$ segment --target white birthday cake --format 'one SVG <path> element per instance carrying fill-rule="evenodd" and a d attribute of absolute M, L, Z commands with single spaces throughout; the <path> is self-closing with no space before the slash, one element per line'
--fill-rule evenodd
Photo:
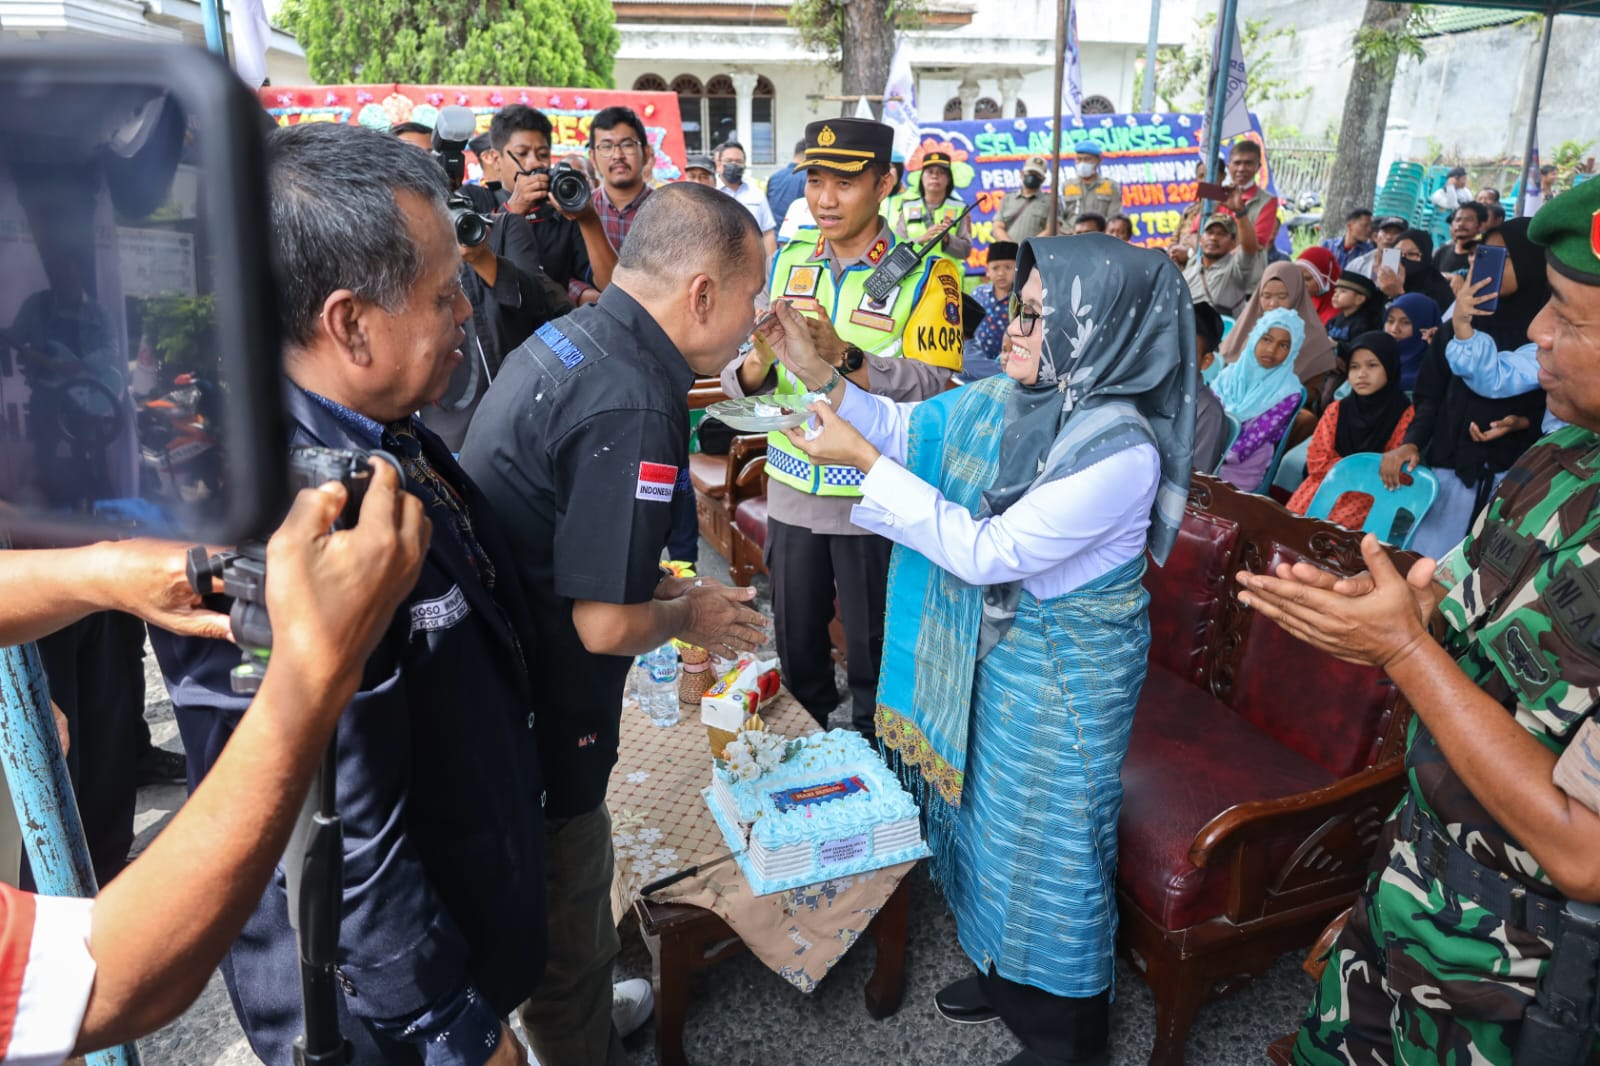
<path fill-rule="evenodd" d="M 834 730 L 790 741 L 767 733 L 742 733 L 727 745 L 727 757 L 715 761 L 711 785 L 704 793 L 710 810 L 757 896 L 927 857 L 916 805 L 870 744 L 854 731 Z"/>

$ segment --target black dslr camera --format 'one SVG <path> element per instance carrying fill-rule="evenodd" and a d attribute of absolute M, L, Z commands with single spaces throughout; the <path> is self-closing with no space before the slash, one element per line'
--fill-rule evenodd
<path fill-rule="evenodd" d="M 588 177 L 580 170 L 564 162 L 549 168 L 541 168 L 532 173 L 547 173 L 549 178 L 549 196 L 552 203 L 561 210 L 569 214 L 575 214 L 583 210 L 591 201 L 592 192 Z"/>
<path fill-rule="evenodd" d="M 202 597 L 224 596 L 233 599 L 229 612 L 233 635 L 241 651 L 241 663 L 230 673 L 230 685 L 237 694 L 253 694 L 258 690 L 270 657 L 272 630 L 265 603 L 266 541 L 254 540 L 241 544 L 236 552 L 208 553 L 204 546 L 195 546 L 188 551 L 187 575 L 190 586 Z M 373 475 L 367 461 L 370 456 L 382 457 L 399 469 L 398 462 L 384 451 L 361 452 L 302 446 L 290 450 L 290 486 L 292 492 L 337 480 L 348 490 L 347 502 L 334 526 L 347 529 L 356 523 L 364 496 Z"/>
<path fill-rule="evenodd" d="M 483 243 L 487 238 L 493 222 L 492 218 L 477 211 L 469 199 L 459 192 L 453 192 L 447 200 L 447 208 L 450 214 L 456 240 L 458 244 L 468 247 L 474 247 Z"/>

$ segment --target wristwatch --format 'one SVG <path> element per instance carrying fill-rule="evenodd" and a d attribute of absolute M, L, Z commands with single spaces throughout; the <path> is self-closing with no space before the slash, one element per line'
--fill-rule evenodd
<path fill-rule="evenodd" d="M 860 370 L 865 361 L 865 352 L 858 346 L 852 344 L 845 347 L 839 367 L 844 373 L 854 373 Z"/>

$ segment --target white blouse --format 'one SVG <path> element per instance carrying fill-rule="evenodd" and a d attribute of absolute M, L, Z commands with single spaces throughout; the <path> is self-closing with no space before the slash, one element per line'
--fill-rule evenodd
<path fill-rule="evenodd" d="M 883 454 L 862 483 L 863 501 L 852 510 L 854 524 L 911 548 L 968 584 L 982 586 L 1021 579 L 1024 590 L 1041 600 L 1064 595 L 1144 553 L 1150 517 L 1160 478 L 1160 456 L 1153 444 L 1140 444 L 1117 453 L 1089 467 L 1028 492 L 1002 515 L 978 518 L 905 469 L 908 425 L 915 403 L 899 404 L 848 384 L 837 409 Z"/>

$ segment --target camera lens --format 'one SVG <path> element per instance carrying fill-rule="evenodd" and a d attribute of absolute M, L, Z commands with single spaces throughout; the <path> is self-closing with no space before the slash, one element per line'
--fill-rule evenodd
<path fill-rule="evenodd" d="M 461 194 L 453 194 L 447 202 L 456 238 L 458 244 L 469 247 L 474 247 L 481 244 L 487 239 L 490 223 L 486 217 L 474 210 L 470 202 Z"/>
<path fill-rule="evenodd" d="M 550 173 L 550 198 L 561 210 L 570 214 L 579 212 L 590 203 L 591 191 L 587 178 L 574 168 L 564 165 L 552 169 Z"/>

